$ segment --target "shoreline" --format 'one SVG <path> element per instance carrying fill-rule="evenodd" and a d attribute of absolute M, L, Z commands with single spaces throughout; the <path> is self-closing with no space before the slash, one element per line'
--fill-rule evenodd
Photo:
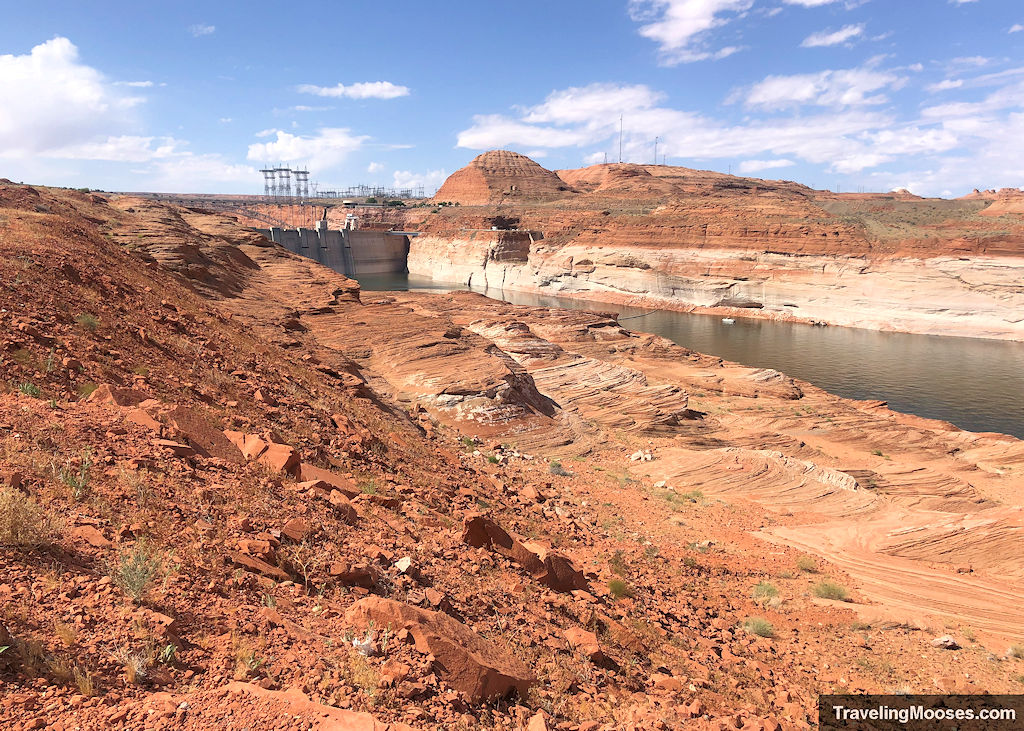
<path fill-rule="evenodd" d="M 599 289 L 589 290 L 562 290 L 552 291 L 547 287 L 539 285 L 525 286 L 509 285 L 480 287 L 472 283 L 456 282 L 446 279 L 438 278 L 419 272 L 409 272 L 409 276 L 415 276 L 436 284 L 451 285 L 483 294 L 504 291 L 609 304 L 648 310 L 724 317 L 834 328 L 841 328 L 874 332 L 972 340 L 991 341 L 1024 344 L 1024 336 L 1017 336 L 1009 332 L 987 334 L 982 330 L 971 332 L 935 332 L 929 329 L 902 327 L 892 324 L 866 324 L 835 322 L 819 318 L 805 317 L 775 309 L 748 307 L 708 306 L 688 303 L 652 294 L 625 293 Z"/>

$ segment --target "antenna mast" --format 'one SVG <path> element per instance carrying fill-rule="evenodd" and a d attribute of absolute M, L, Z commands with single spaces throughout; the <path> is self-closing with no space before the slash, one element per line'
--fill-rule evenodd
<path fill-rule="evenodd" d="M 620 124 L 619 147 L 619 155 L 618 162 L 622 164 L 622 148 L 623 126 L 623 118 L 620 113 Z"/>
<path fill-rule="evenodd" d="M 660 137 L 656 136 L 654 146 L 654 164 L 657 165 L 658 158 L 657 151 L 658 144 L 659 138 Z"/>

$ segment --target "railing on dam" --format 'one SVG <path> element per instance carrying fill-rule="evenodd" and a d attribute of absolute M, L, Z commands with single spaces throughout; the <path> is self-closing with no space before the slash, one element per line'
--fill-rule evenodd
<path fill-rule="evenodd" d="M 355 229 L 332 230 L 322 221 L 314 228 L 287 229 L 275 227 L 268 229 L 259 229 L 266 237 L 290 251 L 314 260 L 348 276 L 403 273 L 407 271 L 410 232 Z"/>

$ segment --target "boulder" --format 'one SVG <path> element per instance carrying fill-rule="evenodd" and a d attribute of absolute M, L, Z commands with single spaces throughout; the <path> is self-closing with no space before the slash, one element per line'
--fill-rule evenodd
<path fill-rule="evenodd" d="M 367 597 L 356 602 L 346 613 L 346 621 L 360 632 L 369 629 L 371 621 L 375 628 L 391 627 L 394 631 L 405 629 L 411 634 L 418 651 L 433 656 L 435 669 L 450 686 L 464 693 L 474 702 L 506 697 L 514 690 L 523 698 L 537 679 L 525 664 L 448 615 L 377 597 Z"/>
<path fill-rule="evenodd" d="M 197 410 L 179 405 L 167 413 L 168 422 L 180 432 L 197 453 L 206 457 L 215 457 L 238 464 L 245 462 L 240 449 L 228 439 L 224 432 Z"/>
<path fill-rule="evenodd" d="M 349 524 L 355 524 L 358 520 L 358 512 L 351 504 L 347 497 L 337 490 L 332 490 L 328 498 L 329 501 L 339 515 Z"/>
<path fill-rule="evenodd" d="M 314 723 L 312 727 L 319 731 L 413 731 L 411 727 L 400 722 L 388 723 L 380 721 L 369 713 L 337 708 L 317 703 L 295 688 L 284 691 L 269 690 L 253 684 L 235 681 L 228 684 L 222 689 L 226 696 L 221 703 L 231 703 L 233 698 L 246 697 L 259 700 L 262 707 L 270 707 L 278 718 L 304 719 Z"/>
<path fill-rule="evenodd" d="M 530 541 L 522 544 L 522 548 L 530 554 L 531 558 L 528 564 L 522 564 L 542 583 L 559 592 L 569 592 L 575 590 L 588 590 L 588 585 L 583 574 L 567 556 L 553 551 L 542 544 L 534 541 Z"/>
<path fill-rule="evenodd" d="M 375 584 L 375 577 L 369 565 L 365 563 L 359 563 L 335 562 L 331 564 L 328 572 L 331 577 L 341 584 L 350 586 L 354 585 L 369 588 Z"/>
<path fill-rule="evenodd" d="M 191 446 L 170 440 L 166 439 L 157 439 L 152 442 L 157 448 L 170 450 L 173 455 L 177 457 L 187 457 L 195 455 L 195 451 Z"/>
<path fill-rule="evenodd" d="M 277 472 L 281 472 L 297 476 L 301 461 L 298 453 L 292 446 L 270 443 L 257 459 L 258 462 Z"/>
<path fill-rule="evenodd" d="M 353 498 L 362 493 L 353 480 L 326 469 L 320 468 L 304 462 L 300 464 L 300 473 L 299 478 L 303 481 L 300 486 L 312 486 L 307 483 L 321 482 L 326 483 L 328 492 L 332 488 L 339 491 L 349 498 Z"/>
<path fill-rule="evenodd" d="M 950 650 L 959 650 L 961 647 L 951 635 L 945 635 L 931 640 L 931 645 L 938 648 Z"/>
<path fill-rule="evenodd" d="M 228 441 L 240 450 L 243 457 L 248 460 L 255 460 L 274 471 L 286 473 L 295 477 L 299 477 L 301 461 L 299 454 L 292 446 L 278 442 L 279 437 L 268 433 L 265 438 L 226 429 L 223 433 Z"/>
<path fill-rule="evenodd" d="M 570 628 L 563 633 L 570 647 L 580 652 L 596 665 L 615 671 L 619 671 L 619 665 L 604 652 L 595 633 L 579 628 Z"/>
<path fill-rule="evenodd" d="M 72 537 L 84 540 L 92 546 L 98 548 L 106 548 L 112 545 L 111 541 L 104 537 L 98 529 L 90 525 L 82 525 L 73 530 Z"/>
<path fill-rule="evenodd" d="M 151 430 L 159 435 L 162 430 L 162 424 L 146 411 L 142 408 L 136 407 L 128 410 L 124 415 L 126 419 L 138 425 Z"/>
<path fill-rule="evenodd" d="M 242 568 L 252 572 L 257 573 L 277 581 L 287 581 L 292 578 L 282 569 L 253 556 L 246 555 L 240 551 L 230 551 L 228 557 L 232 563 Z"/>
<path fill-rule="evenodd" d="M 130 407 L 135 406 L 148 398 L 146 395 L 132 389 L 118 387 L 108 384 L 102 384 L 93 391 L 89 396 L 87 400 L 91 402 L 114 405 L 121 407 Z"/>
<path fill-rule="evenodd" d="M 575 567 L 570 559 L 535 541 L 522 541 L 510 534 L 489 518 L 479 513 L 471 513 L 464 519 L 463 542 L 474 547 L 485 547 L 509 558 L 521 566 L 540 582 L 559 592 L 567 592 L 579 589 L 586 590 L 588 586 L 582 572 Z"/>
<path fill-rule="evenodd" d="M 281 535 L 297 543 L 301 542 L 313 531 L 308 521 L 300 517 L 295 517 L 286 522 L 281 530 Z"/>
<path fill-rule="evenodd" d="M 477 513 L 471 513 L 464 519 L 463 542 L 473 547 L 490 549 L 511 557 L 514 543 L 510 535 L 492 520 L 484 515 Z"/>

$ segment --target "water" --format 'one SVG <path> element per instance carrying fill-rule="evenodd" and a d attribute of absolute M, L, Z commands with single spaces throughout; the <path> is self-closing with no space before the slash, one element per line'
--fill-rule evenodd
<path fill-rule="evenodd" d="M 1007 433 L 1024 439 L 1024 344 L 981 339 L 886 333 L 853 328 L 825 327 L 737 318 L 734 324 L 722 323 L 722 317 L 646 310 L 599 302 L 528 293 L 492 290 L 481 293 L 513 304 L 617 312 L 625 328 L 659 334 L 687 348 L 751 366 L 772 368 L 847 398 L 885 400 L 893 410 L 949 421 L 966 430 Z M 360 279 L 365 290 L 463 290 L 467 287 L 403 275 Z"/>

